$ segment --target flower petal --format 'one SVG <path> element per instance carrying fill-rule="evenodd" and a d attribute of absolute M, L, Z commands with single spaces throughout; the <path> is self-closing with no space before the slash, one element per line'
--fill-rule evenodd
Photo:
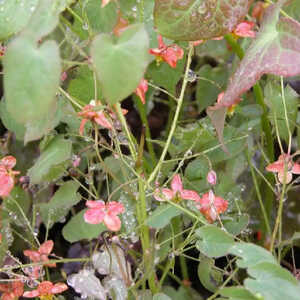
<path fill-rule="evenodd" d="M 112 129 L 112 125 L 111 123 L 104 114 L 103 112 L 97 112 L 96 117 L 95 115 L 94 121 L 101 126 L 108 129 Z"/>
<path fill-rule="evenodd" d="M 92 224 L 97 224 L 102 223 L 105 215 L 104 211 L 103 211 L 99 209 L 88 209 L 84 214 L 84 218 L 85 222 Z"/>
<path fill-rule="evenodd" d="M 86 206 L 90 208 L 95 208 L 102 209 L 104 210 L 106 206 L 105 207 L 105 202 L 101 200 L 93 201 L 90 200 L 86 201 Z"/>
<path fill-rule="evenodd" d="M 167 200 L 171 200 L 174 196 L 174 192 L 172 190 L 165 188 L 164 188 L 161 190 L 157 188 L 154 193 L 154 198 L 158 201 L 162 201 L 162 202 Z"/>
<path fill-rule="evenodd" d="M 200 199 L 200 197 L 196 191 L 190 190 L 185 190 L 181 191 L 180 195 L 182 199 L 190 200 L 199 201 Z"/>
<path fill-rule="evenodd" d="M 171 187 L 174 193 L 175 192 L 181 192 L 183 189 L 183 187 L 181 179 L 179 174 L 176 174 L 173 178 L 171 183 Z"/>
<path fill-rule="evenodd" d="M 293 174 L 300 174 L 300 164 L 296 163 L 294 163 L 291 171 Z"/>
<path fill-rule="evenodd" d="M 121 222 L 118 216 L 117 216 L 113 214 L 106 214 L 104 218 L 104 223 L 109 230 L 114 231 L 119 231 L 121 227 Z"/>
<path fill-rule="evenodd" d="M 62 283 L 56 283 L 51 289 L 51 294 L 54 294 L 61 293 L 68 289 L 68 286 L 66 284 Z"/>
<path fill-rule="evenodd" d="M 79 133 L 81 135 L 83 135 L 84 131 L 85 124 L 90 120 L 86 119 L 82 119 L 81 124 L 80 122 Z"/>
<path fill-rule="evenodd" d="M 12 169 L 16 164 L 16 158 L 12 156 L 7 156 L 3 158 L 2 158 L 0 162 L 0 164 L 4 166 L 8 169 Z"/>
<path fill-rule="evenodd" d="M 13 177 L 12 177 L 6 172 L 1 172 L 4 170 L 1 170 L 0 173 L 0 197 L 5 197 L 9 195 L 14 186 L 14 181 Z"/>
<path fill-rule="evenodd" d="M 109 214 L 112 214 L 117 215 L 124 212 L 125 210 L 124 205 L 121 203 L 119 203 L 115 201 L 110 201 L 112 202 L 108 202 L 106 205 L 107 210 Z"/>
<path fill-rule="evenodd" d="M 284 161 L 280 160 L 279 160 L 275 162 L 270 164 L 266 167 L 266 171 L 273 172 L 273 173 L 277 173 L 283 170 L 284 170 Z"/>
<path fill-rule="evenodd" d="M 52 251 L 54 244 L 52 240 L 49 240 L 45 242 L 39 247 L 39 250 L 40 254 L 44 254 L 49 255 Z"/>
<path fill-rule="evenodd" d="M 23 297 L 28 298 L 34 298 L 39 296 L 40 295 L 38 290 L 34 290 L 32 291 L 28 291 L 24 292 Z"/>
<path fill-rule="evenodd" d="M 40 255 L 39 251 L 31 250 L 24 250 L 23 253 L 25 256 L 29 257 L 29 259 L 33 262 L 39 262 L 41 259 L 41 253 Z"/>

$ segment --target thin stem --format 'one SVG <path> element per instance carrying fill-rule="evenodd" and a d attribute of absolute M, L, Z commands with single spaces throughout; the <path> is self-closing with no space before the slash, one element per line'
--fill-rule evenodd
<path fill-rule="evenodd" d="M 236 268 L 231 274 L 224 282 L 218 290 L 211 296 L 206 300 L 212 300 L 216 298 L 219 294 L 221 289 L 225 287 L 230 280 L 234 277 L 237 272 L 238 272 L 239 268 Z"/>
<path fill-rule="evenodd" d="M 171 140 L 175 131 L 180 112 L 183 102 L 185 91 L 188 81 L 188 74 L 192 60 L 193 48 L 194 47 L 190 46 L 188 54 L 187 62 L 182 86 L 179 99 L 178 99 L 176 111 L 174 117 L 170 131 L 165 145 L 161 155 L 158 163 L 155 168 L 150 175 L 147 184 L 149 184 L 152 182 L 159 171 L 167 153 L 171 142 Z"/>
<path fill-rule="evenodd" d="M 139 110 L 140 116 L 144 126 L 145 126 L 146 143 L 148 148 L 149 153 L 152 161 L 153 166 L 155 166 L 157 161 L 157 158 L 154 150 L 153 145 L 151 141 L 151 134 L 147 117 L 145 106 L 139 99 L 136 102 L 138 110 Z"/>
<path fill-rule="evenodd" d="M 291 150 L 291 146 L 292 138 L 289 123 L 287 112 L 286 102 L 284 89 L 283 78 L 281 75 L 281 91 L 283 104 L 285 116 L 285 119 L 288 132 L 289 139 L 288 148 L 288 154 L 290 154 Z"/>
<path fill-rule="evenodd" d="M 258 200 L 259 200 L 260 205 L 263 217 L 268 234 L 271 235 L 271 231 L 267 214 L 265 209 L 260 191 L 255 173 L 251 162 L 251 158 L 248 150 L 247 152 L 248 162 L 249 164 L 252 177 L 252 178 L 255 188 Z"/>
<path fill-rule="evenodd" d="M 73 104 L 80 109 L 82 109 L 83 106 L 82 106 L 76 101 L 64 90 L 60 87 L 59 86 L 59 91 Z"/>
<path fill-rule="evenodd" d="M 282 212 L 283 210 L 284 197 L 286 189 L 286 183 L 287 171 L 287 167 L 285 163 L 284 177 L 283 180 L 283 185 L 279 201 L 279 207 L 278 205 L 277 215 L 274 228 L 273 230 L 272 239 L 271 237 L 270 251 L 273 252 L 274 248 L 274 246 L 280 223 L 281 223 Z"/>
<path fill-rule="evenodd" d="M 119 102 L 118 104 L 117 102 L 116 106 L 115 106 L 117 111 L 118 117 L 124 129 L 128 139 L 129 145 L 129 149 L 131 153 L 133 160 L 136 161 L 137 157 L 137 153 L 135 148 L 135 144 L 129 129 L 125 118 L 122 112 L 122 110 Z"/>

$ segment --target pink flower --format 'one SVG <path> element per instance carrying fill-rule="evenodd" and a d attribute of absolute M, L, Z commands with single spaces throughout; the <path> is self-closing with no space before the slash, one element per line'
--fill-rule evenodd
<path fill-rule="evenodd" d="M 212 185 L 216 185 L 217 181 L 217 175 L 215 171 L 214 170 L 210 170 L 207 175 L 207 182 Z"/>
<path fill-rule="evenodd" d="M 114 231 L 119 231 L 121 227 L 121 222 L 118 215 L 125 211 L 123 204 L 114 201 L 106 203 L 100 200 L 98 201 L 87 201 L 86 204 L 89 209 L 85 212 L 84 217 L 85 222 L 92 224 L 98 224 L 103 222 L 109 230 Z"/>
<path fill-rule="evenodd" d="M 23 252 L 25 256 L 29 257 L 31 261 L 36 262 L 46 262 L 49 260 L 48 257 L 51 253 L 53 249 L 54 244 L 52 240 L 48 240 L 42 244 L 41 245 L 38 250 L 24 250 Z M 56 265 L 55 263 L 51 264 L 45 264 L 45 266 L 52 267 L 56 267 Z"/>
<path fill-rule="evenodd" d="M 189 200 L 199 201 L 200 199 L 199 195 L 195 191 L 191 190 L 184 190 L 183 187 L 181 179 L 179 174 L 176 174 L 173 178 L 171 182 L 171 189 L 165 188 L 161 189 L 156 189 L 154 193 L 154 198 L 159 201 L 171 200 L 177 198 L 179 198 Z M 161 196 L 162 193 L 162 198 Z"/>
<path fill-rule="evenodd" d="M 240 23 L 236 26 L 236 27 L 233 32 L 234 35 L 238 37 L 248 37 L 253 38 L 255 37 L 255 33 L 252 29 L 255 25 L 255 23 L 253 22 L 248 21 L 244 21 Z"/>
<path fill-rule="evenodd" d="M 228 201 L 227 201 L 220 197 L 215 196 L 212 190 L 208 191 L 210 192 L 204 194 L 197 202 L 196 206 L 200 211 L 206 218 L 210 223 L 214 222 L 219 214 L 225 212 L 227 209 L 228 205 Z"/>
<path fill-rule="evenodd" d="M 15 280 L 6 284 L 0 284 L 0 292 L 2 292 L 2 296 L 1 299 L 4 300 L 14 300 L 19 298 L 23 293 L 24 283 L 19 280 Z"/>
<path fill-rule="evenodd" d="M 52 282 L 48 281 L 43 281 L 38 285 L 37 289 L 30 291 L 24 292 L 23 297 L 28 298 L 33 298 L 38 297 L 41 299 L 52 299 L 53 297 L 52 295 L 56 294 L 61 293 L 68 289 L 67 285 L 63 283 L 59 283 L 53 284 Z"/>
<path fill-rule="evenodd" d="M 105 128 L 110 129 L 114 128 L 113 127 L 111 121 L 106 117 L 103 110 L 97 111 L 95 111 L 96 104 L 97 105 L 101 105 L 100 101 L 95 102 L 93 99 L 89 104 L 83 107 L 82 111 L 78 113 L 78 117 L 79 116 L 83 118 L 80 125 L 79 131 L 80 135 L 83 135 L 84 127 L 86 123 L 90 120 Z M 109 114 L 112 119 L 116 119 L 116 115 L 111 111 L 110 110 Z M 122 110 L 124 116 L 127 112 L 127 110 L 123 109 Z"/>
<path fill-rule="evenodd" d="M 66 71 L 62 72 L 64 73 L 61 73 L 60 79 L 62 82 L 66 80 L 68 76 Z"/>
<path fill-rule="evenodd" d="M 0 197 L 5 197 L 9 195 L 14 186 L 14 181 L 15 175 L 17 175 L 21 173 L 18 171 L 14 171 L 12 170 L 16 163 L 16 159 L 12 156 L 6 156 L 0 160 Z"/>
<path fill-rule="evenodd" d="M 145 103 L 145 93 L 147 92 L 148 88 L 148 83 L 146 79 L 142 78 L 136 90 L 135 91 L 135 92 L 137 95 L 141 100 L 144 105 Z"/>
<path fill-rule="evenodd" d="M 284 183 L 289 184 L 292 180 L 292 174 L 300 174 L 300 164 L 296 163 L 293 162 L 292 157 L 291 155 L 287 154 L 284 153 L 279 156 L 278 160 L 273 163 L 269 164 L 266 168 L 267 171 L 275 173 L 278 173 L 278 178 L 279 182 L 283 184 L 284 182 L 284 177 L 285 175 L 286 182 Z"/>
<path fill-rule="evenodd" d="M 164 61 L 168 63 L 172 68 L 175 68 L 178 60 L 183 58 L 184 53 L 183 49 L 179 47 L 180 46 L 174 44 L 172 45 L 168 45 L 168 46 L 164 44 L 163 39 L 161 35 L 158 35 L 158 48 L 153 48 L 149 50 L 149 53 L 156 56 L 156 58 L 157 62 Z"/>

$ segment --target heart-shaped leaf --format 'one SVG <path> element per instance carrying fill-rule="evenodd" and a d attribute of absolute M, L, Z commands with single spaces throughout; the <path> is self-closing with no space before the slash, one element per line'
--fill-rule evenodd
<path fill-rule="evenodd" d="M 138 24 L 128 27 L 118 39 L 108 34 L 101 34 L 96 37 L 92 44 L 91 51 L 92 58 L 96 69 L 97 75 L 101 85 L 105 99 L 109 104 L 114 104 L 122 100 L 131 94 L 137 87 L 143 75 L 149 61 L 148 48 L 149 43 L 147 34 L 143 26 Z"/>
<path fill-rule="evenodd" d="M 79 186 L 78 182 L 72 181 L 68 181 L 61 186 L 48 203 L 43 203 L 39 205 L 39 209 L 41 214 L 41 217 L 44 223 L 47 228 L 51 228 L 54 224 L 64 218 L 68 213 L 70 209 L 80 201 L 80 195 L 76 193 Z"/>
<path fill-rule="evenodd" d="M 49 143 L 38 159 L 33 166 L 29 169 L 27 174 L 30 178 L 30 182 L 33 184 L 37 184 L 42 182 L 53 169 L 70 158 L 72 149 L 72 141 L 63 139 L 61 136 L 57 136 Z M 62 168 L 62 173 L 64 170 Z"/>
<path fill-rule="evenodd" d="M 246 0 L 171 0 L 156 0 L 154 12 L 155 24 L 161 34 L 171 39 L 178 40 L 184 40 L 189 41 L 193 40 L 208 39 L 221 36 L 232 31 L 239 22 L 248 13 L 248 6 L 250 1 Z"/>
<path fill-rule="evenodd" d="M 209 257 L 220 257 L 226 255 L 234 244 L 234 238 L 223 230 L 215 226 L 211 225 L 200 227 L 200 228 L 196 230 L 196 236 L 200 238 L 196 243 L 196 247 L 204 254 Z"/>
<path fill-rule="evenodd" d="M 41 120 L 50 112 L 56 109 L 56 104 L 55 94 L 59 84 L 60 66 L 59 52 L 58 47 L 54 41 L 48 41 L 38 48 L 33 45 L 32 42 L 20 37 L 11 43 L 8 47 L 6 55 L 4 57 L 4 84 L 7 109 L 14 119 L 23 124 L 29 123 L 33 120 Z"/>
<path fill-rule="evenodd" d="M 84 221 L 84 214 L 86 211 L 86 209 L 80 212 L 73 217 L 72 218 L 64 227 L 62 231 L 63 236 L 68 242 L 72 243 L 85 239 L 92 239 L 98 237 L 102 231 L 106 230 L 106 226 L 102 223 L 96 225 L 94 224 L 89 224 Z"/>
<path fill-rule="evenodd" d="M 276 4 L 271 6 L 267 9 L 262 26 L 256 38 L 247 50 L 244 57 L 236 71 L 231 78 L 222 100 L 216 105 L 207 109 L 208 114 L 216 128 L 221 141 L 222 139 L 226 110 L 226 107 L 231 106 L 241 94 L 250 89 L 263 74 L 272 74 L 282 76 L 294 76 L 300 73 L 300 23 L 290 18 L 279 18 L 280 8 L 287 0 L 281 0 Z"/>
<path fill-rule="evenodd" d="M 11 0 L 4 0 L 0 2 L 0 40 L 3 40 L 12 35 L 20 31 L 28 22 L 33 12 L 34 11 L 39 0 L 22 0 L 22 6 L 19 1 Z"/>
<path fill-rule="evenodd" d="M 278 265 L 273 264 L 269 262 L 264 262 L 248 269 L 248 273 L 253 278 L 247 278 L 244 283 L 245 287 L 253 293 L 256 294 L 260 294 L 262 299 L 269 300 L 278 300 L 287 299 L 294 300 L 299 299 L 300 287 L 298 282 L 289 271 L 285 269 Z"/>

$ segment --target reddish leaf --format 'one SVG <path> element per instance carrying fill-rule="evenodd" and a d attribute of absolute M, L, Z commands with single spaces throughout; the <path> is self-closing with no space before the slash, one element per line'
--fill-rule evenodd
<path fill-rule="evenodd" d="M 272 74 L 282 76 L 294 76 L 300 73 L 300 23 L 288 18 L 279 18 L 280 9 L 286 0 L 280 0 L 276 5 L 272 5 L 267 9 L 261 29 L 246 52 L 245 55 L 238 68 L 230 80 L 226 91 L 220 102 L 213 107 L 208 107 L 207 112 L 213 123 L 216 128 L 220 140 L 222 143 L 222 138 L 226 109 L 223 107 L 228 107 L 235 103 L 236 99 L 243 93 L 250 89 L 263 74 Z"/>
<path fill-rule="evenodd" d="M 156 0 L 154 12 L 155 24 L 159 31 L 162 35 L 175 40 L 186 40 L 193 41 L 203 39 L 209 39 L 221 36 L 233 31 L 235 27 L 244 17 L 248 13 L 249 0 L 177 0 Z"/>

